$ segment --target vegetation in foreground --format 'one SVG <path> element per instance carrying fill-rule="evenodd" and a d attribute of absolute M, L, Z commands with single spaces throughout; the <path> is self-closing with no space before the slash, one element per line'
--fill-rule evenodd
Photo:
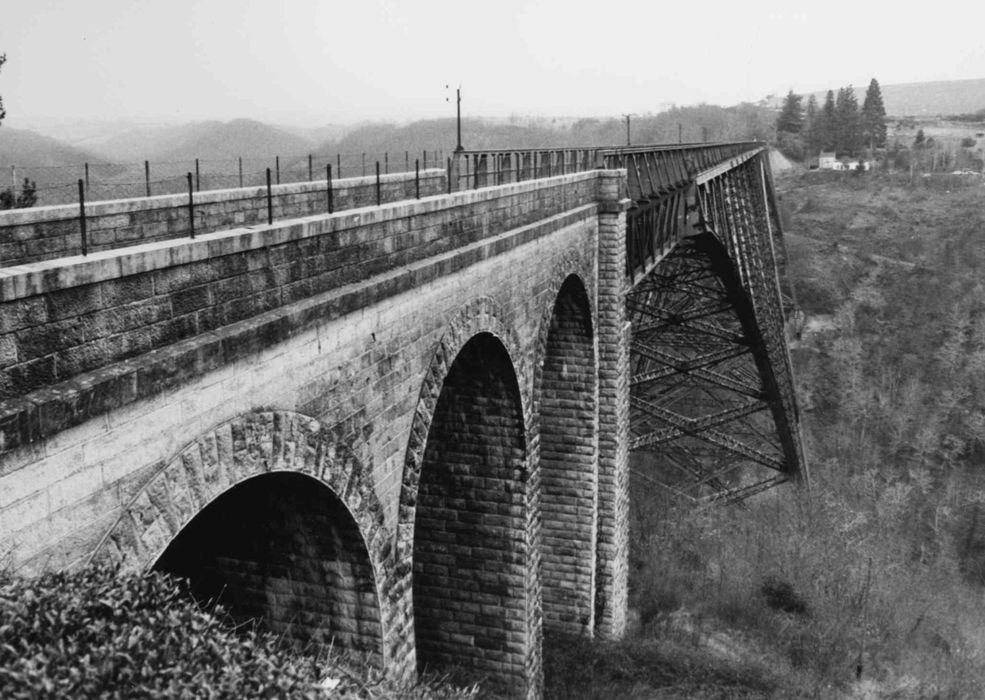
<path fill-rule="evenodd" d="M 385 680 L 374 670 L 358 667 L 331 650 L 298 651 L 279 638 L 252 628 L 235 628 L 222 620 L 221 610 L 209 614 L 192 601 L 177 581 L 163 574 L 121 575 L 109 568 L 90 568 L 71 573 L 55 573 L 29 579 L 0 574 L 0 697 L 7 699 L 28 698 L 305 698 L 380 699 L 395 698 L 453 700 L 475 697 L 475 691 L 444 685 L 436 679 L 425 679 L 413 687 L 402 687 Z"/>

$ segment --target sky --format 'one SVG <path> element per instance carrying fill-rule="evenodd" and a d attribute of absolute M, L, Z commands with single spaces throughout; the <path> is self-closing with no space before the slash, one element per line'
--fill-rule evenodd
<path fill-rule="evenodd" d="M 648 0 L 402 0 L 10 0 L 0 11 L 0 50 L 9 60 L 0 71 L 0 90 L 11 127 L 27 128 L 45 119 L 182 121 L 247 117 L 273 123 L 312 126 L 370 120 L 403 121 L 455 115 L 454 89 L 461 86 L 463 116 L 596 116 L 655 113 L 672 104 L 728 104 L 760 100 L 767 95 L 866 85 L 873 76 L 882 84 L 985 77 L 985 3 L 945 0 L 919 6 L 855 1 L 706 0 L 699 2 Z"/>

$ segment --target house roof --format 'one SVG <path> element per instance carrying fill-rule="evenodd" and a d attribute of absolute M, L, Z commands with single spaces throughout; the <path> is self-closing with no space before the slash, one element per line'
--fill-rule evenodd
<path fill-rule="evenodd" d="M 819 155 L 819 158 L 829 157 L 831 158 L 835 158 L 837 154 L 833 151 L 829 152 L 821 151 Z"/>

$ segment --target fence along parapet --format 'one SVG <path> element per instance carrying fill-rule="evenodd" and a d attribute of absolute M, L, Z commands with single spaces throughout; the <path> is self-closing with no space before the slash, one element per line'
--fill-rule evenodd
<path fill-rule="evenodd" d="M 329 213 L 329 205 L 335 211 L 398 201 L 443 193 L 447 188 L 445 169 L 432 169 L 420 171 L 419 184 L 413 171 L 380 176 L 378 201 L 376 175 L 272 185 L 269 203 L 266 185 L 129 199 L 79 203 L 24 209 L 0 211 L 0 267 L 4 267 L 81 254 L 139 244 L 190 236 L 236 226 L 268 224 L 268 210 L 278 220 Z M 193 228 L 190 221 L 192 211 L 195 219 Z M 83 227 L 87 241 L 82 243 Z"/>

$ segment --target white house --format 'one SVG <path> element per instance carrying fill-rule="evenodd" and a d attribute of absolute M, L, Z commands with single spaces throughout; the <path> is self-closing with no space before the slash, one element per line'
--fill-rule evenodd
<path fill-rule="evenodd" d="M 818 169 L 839 169 L 840 164 L 836 156 L 836 152 L 827 152 L 821 151 L 818 157 Z"/>
<path fill-rule="evenodd" d="M 837 171 L 850 170 L 856 170 L 860 168 L 866 171 L 870 170 L 872 164 L 868 161 L 862 161 L 845 157 L 839 160 L 834 152 L 827 152 L 821 151 L 817 160 L 817 168 Z"/>

